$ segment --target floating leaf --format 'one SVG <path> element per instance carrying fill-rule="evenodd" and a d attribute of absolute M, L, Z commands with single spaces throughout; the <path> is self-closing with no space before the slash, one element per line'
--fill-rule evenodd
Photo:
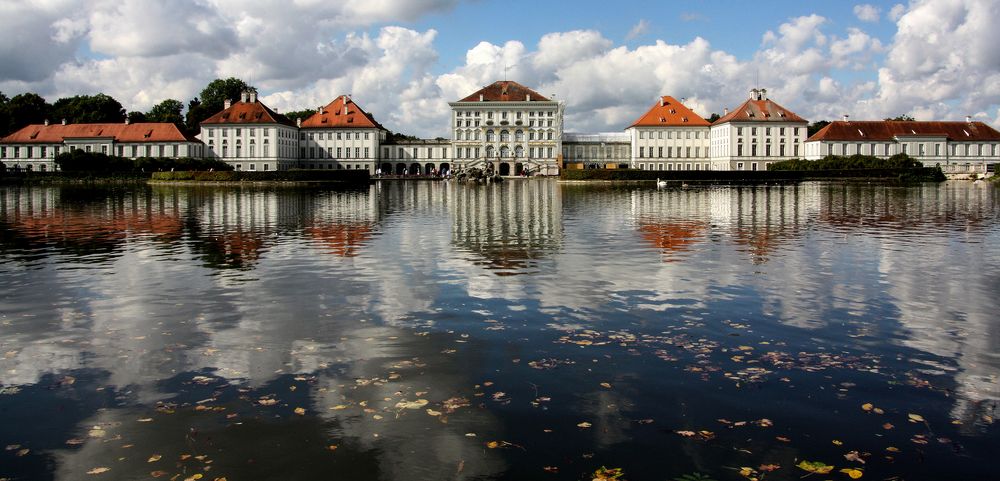
<path fill-rule="evenodd" d="M 900 451 L 897 447 L 891 446 L 890 446 L 886 448 L 886 451 L 893 452 L 900 452 Z"/>
<path fill-rule="evenodd" d="M 167 471 L 159 470 L 150 473 L 150 476 L 154 478 L 159 478 L 168 474 L 169 474 Z"/>
<path fill-rule="evenodd" d="M 676 433 L 682 436 L 687 437 L 692 437 L 698 434 L 693 431 L 690 431 L 684 430 L 682 431 L 676 431 Z"/>
<path fill-rule="evenodd" d="M 86 472 L 88 473 L 85 474 L 92 475 L 96 475 L 105 473 L 111 470 L 107 467 L 96 467 Z"/>
<path fill-rule="evenodd" d="M 606 388 L 606 389 L 610 389 L 612 388 L 611 384 L 606 382 L 602 382 L 601 384 L 600 382 L 600 386 Z"/>
<path fill-rule="evenodd" d="M 908 417 L 911 422 L 925 422 L 925 420 L 921 415 L 917 414 L 910 413 L 909 415 L 908 413 Z"/>
<path fill-rule="evenodd" d="M 845 459 L 849 461 L 858 462 L 865 465 L 866 461 L 859 455 L 858 451 L 851 451 L 844 455 Z"/>
<path fill-rule="evenodd" d="M 100 438 L 105 436 L 106 435 L 106 431 L 98 427 L 95 427 L 88 432 L 88 436 L 94 438 Z"/>
<path fill-rule="evenodd" d="M 839 440 L 835 439 L 831 441 L 834 445 L 839 446 L 843 445 L 843 442 Z"/>
<path fill-rule="evenodd" d="M 863 473 L 861 470 L 852 468 L 844 468 L 839 471 L 846 474 L 852 479 L 858 479 L 862 477 Z"/>
<path fill-rule="evenodd" d="M 147 462 L 150 463 L 158 461 L 162 458 L 162 456 L 158 454 L 154 454 L 148 458 Z"/>
<path fill-rule="evenodd" d="M 615 480 L 620 478 L 625 474 L 621 468 L 607 468 L 602 466 L 596 470 L 593 475 L 593 481 L 604 481 Z"/>
<path fill-rule="evenodd" d="M 294 410 L 294 413 L 301 416 L 301 415 L 305 415 L 306 411 L 304 408 L 300 407 L 296 407 Z"/>
<path fill-rule="evenodd" d="M 30 453 L 30 449 L 26 448 L 17 451 L 15 454 L 18 457 L 22 457 Z"/>
<path fill-rule="evenodd" d="M 443 414 L 439 411 L 436 411 L 432 409 L 428 408 L 427 410 L 426 408 L 426 413 L 431 416 L 440 416 Z"/>
<path fill-rule="evenodd" d="M 873 411 L 871 410 L 875 407 L 870 403 L 866 403 L 861 406 L 861 408 L 865 411 Z"/>
<path fill-rule="evenodd" d="M 890 423 L 887 422 L 882 425 L 883 429 L 888 430 L 890 430 L 894 428 L 894 425 Z"/>
<path fill-rule="evenodd" d="M 577 427 L 585 429 L 589 428 L 593 425 L 590 423 L 585 421 L 577 424 Z"/>
<path fill-rule="evenodd" d="M 758 467 L 759 471 L 766 472 L 771 472 L 775 471 L 781 467 L 780 465 L 776 464 L 763 464 Z"/>
<path fill-rule="evenodd" d="M 428 401 L 423 399 L 418 399 L 414 401 L 401 401 L 396 404 L 395 407 L 401 409 L 418 409 L 422 408 L 428 404 Z"/>
<path fill-rule="evenodd" d="M 821 462 L 814 462 L 803 460 L 796 466 L 810 473 L 827 474 L 831 472 L 835 467 Z"/>

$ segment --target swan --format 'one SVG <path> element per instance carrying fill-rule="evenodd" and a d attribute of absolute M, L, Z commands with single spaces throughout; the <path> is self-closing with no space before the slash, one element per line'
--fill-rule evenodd
<path fill-rule="evenodd" d="M 658 177 L 656 180 L 656 183 L 657 187 L 665 187 L 667 184 L 668 183 L 664 180 L 660 180 Z"/>

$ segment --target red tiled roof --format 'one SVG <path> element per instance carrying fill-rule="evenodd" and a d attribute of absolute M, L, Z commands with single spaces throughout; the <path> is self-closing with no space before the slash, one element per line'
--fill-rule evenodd
<path fill-rule="evenodd" d="M 549 101 L 549 99 L 541 95 L 535 91 L 516 82 L 512 81 L 498 81 L 481 89 L 458 102 L 479 102 L 482 95 L 482 101 L 499 102 L 517 102 L 528 101 L 528 96 L 530 96 L 530 101 Z"/>
<path fill-rule="evenodd" d="M 769 99 L 749 99 L 738 107 L 714 122 L 714 124 L 719 124 L 727 122 L 798 122 L 807 123 L 809 122 L 799 116 Z"/>
<path fill-rule="evenodd" d="M 373 128 L 386 130 L 373 117 L 362 109 L 347 96 L 339 96 L 329 104 L 308 118 L 302 121 L 301 128 Z"/>
<path fill-rule="evenodd" d="M 832 122 L 810 137 L 807 141 L 829 140 L 834 141 L 890 141 L 897 137 L 916 136 L 942 136 L 954 141 L 1000 141 L 1000 132 L 982 122 L 944 121 L 884 121 L 838 121 Z"/>
<path fill-rule="evenodd" d="M 653 107 L 629 127 L 654 127 L 677 126 L 709 126 L 710 123 L 685 106 L 680 102 L 670 96 L 663 96 Z"/>
<path fill-rule="evenodd" d="M 49 125 L 37 124 L 29 125 L 3 138 L 0 142 L 5 143 L 62 143 L 65 138 L 114 138 L 116 142 L 198 142 L 197 140 L 187 137 L 172 123 L 135 123 L 131 124 L 119 123 L 98 123 L 96 124 L 53 124 Z"/>
<path fill-rule="evenodd" d="M 233 102 L 231 106 L 201 122 L 201 124 L 282 124 L 292 126 L 296 125 L 292 121 L 283 115 L 276 113 L 258 100 L 251 102 Z"/>

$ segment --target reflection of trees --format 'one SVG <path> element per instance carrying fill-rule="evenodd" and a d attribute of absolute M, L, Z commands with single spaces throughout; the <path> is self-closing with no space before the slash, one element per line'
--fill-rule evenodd
<path fill-rule="evenodd" d="M 640 235 L 648 244 L 660 250 L 666 255 L 687 252 L 693 244 L 697 243 L 704 237 L 707 230 L 707 224 L 699 221 L 688 221 L 656 222 L 649 220 L 639 220 L 637 228 Z"/>
<path fill-rule="evenodd" d="M 819 214 L 819 221 L 838 230 L 918 231 L 940 228 L 951 230 L 981 230 L 994 215 L 992 205 L 996 202 L 993 189 L 958 188 L 950 184 L 927 186 L 923 188 L 845 184 L 833 184 L 823 190 L 821 202 L 822 208 Z"/>
<path fill-rule="evenodd" d="M 457 247 L 480 256 L 488 268 L 501 270 L 508 274 L 521 274 L 524 269 L 534 265 L 534 260 L 545 256 L 560 249 L 562 244 L 561 199 L 559 186 L 550 182 L 535 182 L 513 181 L 509 185 L 457 186 L 452 205 L 453 224 L 452 233 L 452 243 Z"/>

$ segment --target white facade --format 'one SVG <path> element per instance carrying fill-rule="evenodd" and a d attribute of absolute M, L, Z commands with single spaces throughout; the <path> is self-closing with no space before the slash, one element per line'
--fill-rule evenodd
<path fill-rule="evenodd" d="M 626 132 L 615 132 L 613 133 L 583 134 L 567 133 L 563 134 L 563 164 L 568 168 L 605 168 L 610 165 L 617 168 L 630 165 L 631 157 L 631 136 Z"/>
<path fill-rule="evenodd" d="M 714 170 L 766 170 L 770 163 L 800 158 L 804 155 L 804 145 L 807 135 L 807 126 L 803 123 L 788 123 L 778 122 L 758 123 L 728 122 L 720 124 L 716 124 L 711 127 L 711 161 Z"/>
<path fill-rule="evenodd" d="M 235 170 L 285 170 L 294 166 L 297 161 L 298 148 L 297 129 L 283 124 L 256 124 L 252 125 L 232 124 L 203 125 L 198 137 L 205 143 L 205 155 L 227 163 L 233 166 Z"/>
<path fill-rule="evenodd" d="M 448 103 L 452 108 L 451 123 L 451 133 L 454 150 L 453 162 L 457 168 L 484 167 L 489 162 L 497 172 L 508 171 L 515 175 L 520 169 L 527 169 L 531 174 L 557 175 L 560 167 L 564 110 L 564 102 L 549 100 L 513 82 L 501 81 L 487 87 L 461 101 Z"/>
<path fill-rule="evenodd" d="M 377 129 L 303 129 L 299 133 L 299 166 L 306 169 L 328 169 L 365 170 L 374 175 L 379 158 L 379 147 L 385 139 L 385 131 Z"/>
<path fill-rule="evenodd" d="M 452 143 L 446 140 L 419 140 L 417 141 L 401 141 L 391 144 L 385 144 L 381 146 L 381 155 L 379 161 L 379 167 L 381 175 L 442 175 L 454 169 Z"/>
<path fill-rule="evenodd" d="M 632 127 L 628 129 L 631 141 L 632 157 L 632 167 L 642 170 L 710 170 L 711 166 L 709 159 L 709 138 L 710 128 L 706 126 L 691 127 L 668 126 L 664 127 Z"/>

